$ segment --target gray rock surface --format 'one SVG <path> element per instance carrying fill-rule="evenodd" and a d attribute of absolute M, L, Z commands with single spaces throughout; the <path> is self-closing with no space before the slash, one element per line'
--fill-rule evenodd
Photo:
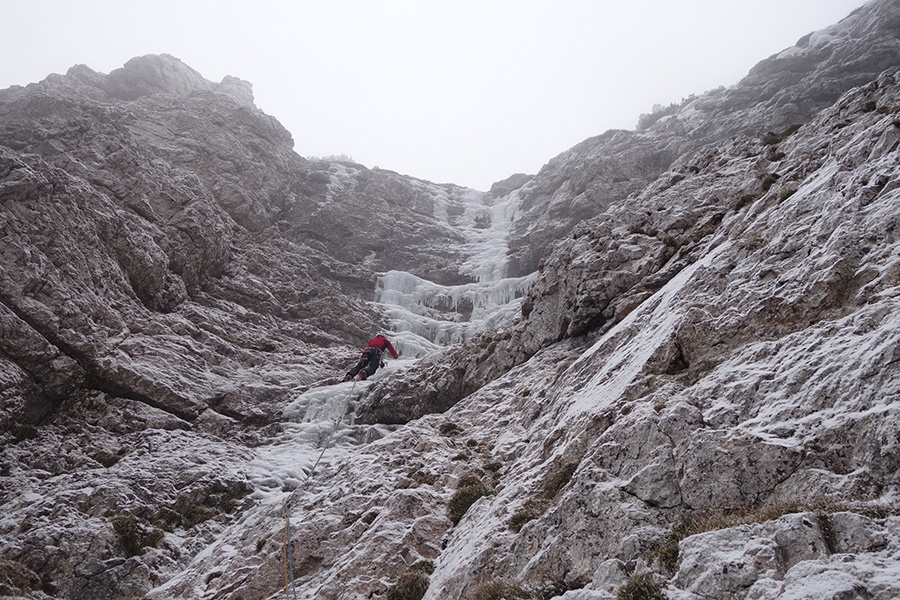
<path fill-rule="evenodd" d="M 781 132 L 791 126 L 809 121 L 818 111 L 832 104 L 850 87 L 867 84 L 886 69 L 897 64 L 900 53 L 896 32 L 900 18 L 900 7 L 891 2 L 875 2 L 862 7 L 837 24 L 801 38 L 795 46 L 758 63 L 740 83 L 687 98 L 677 110 L 661 111 L 641 132 L 611 131 L 587 140 L 551 160 L 532 181 L 522 187 L 524 213 L 511 234 L 511 275 L 531 273 L 559 238 L 566 236 L 582 221 L 600 213 L 656 180 L 680 156 L 709 144 L 721 142 L 737 134 L 754 136 L 770 132 Z"/>
<path fill-rule="evenodd" d="M 51 506 L 72 487 L 67 478 L 78 474 L 86 486 L 123 490 L 98 513 L 60 505 L 60 517 L 40 528 L 21 525 L 46 510 L 33 501 L 9 507 L 3 558 L 39 574 L 44 592 L 66 597 L 96 597 L 100 588 L 138 596 L 157 584 L 183 550 L 170 547 L 166 559 L 130 557 L 119 566 L 120 545 L 111 528 L 116 519 L 136 519 L 139 534 L 156 544 L 159 531 L 198 527 L 177 502 L 196 480 L 215 481 L 221 465 L 206 459 L 193 480 L 173 481 L 169 473 L 181 472 L 186 453 L 155 457 L 141 474 L 106 472 L 104 465 L 132 455 L 150 430 L 179 431 L 238 440 L 234 456 L 243 444 L 256 445 L 296 390 L 343 372 L 373 331 L 384 326 L 384 316 L 367 303 L 375 295 L 376 271 L 390 265 L 445 279 L 462 279 L 447 267 L 459 263 L 467 249 L 455 247 L 460 235 L 447 223 L 458 207 L 488 196 L 453 186 L 440 186 L 354 165 L 308 161 L 293 153 L 291 136 L 276 120 L 255 108 L 250 84 L 232 77 L 213 84 L 173 56 L 140 56 L 106 76 L 81 65 L 37 84 L 0 91 L 0 357 L 3 502 L 13 502 L 30 481 L 51 480 L 35 492 Z M 245 494 L 246 476 L 226 483 L 244 490 L 234 498 L 217 492 L 203 515 L 225 517 Z M 124 492 L 145 479 L 158 480 L 170 494 Z M 50 557 L 41 548 L 64 531 L 68 541 Z M 85 556 L 94 565 L 86 570 L 70 571 L 71 556 Z M 116 569 L 97 574 L 105 560 L 116 562 Z M 414 248 L 400 242 L 404 237 L 422 242 Z"/>
<path fill-rule="evenodd" d="M 758 65 L 740 85 L 696 98 L 636 132 L 608 132 L 556 158 L 537 176 L 513 176 L 487 195 L 342 162 L 306 160 L 294 154 L 289 133 L 253 105 L 250 85 L 230 76 L 216 85 L 170 56 L 140 57 L 106 76 L 81 65 L 37 84 L 0 91 L 0 596 L 33 598 L 276 598 L 285 594 L 285 555 L 302 598 L 382 598 L 403 577 L 430 564 L 426 600 L 521 594 L 577 600 L 612 599 L 636 577 L 674 599 L 896 598 L 900 592 L 898 509 L 900 345 L 900 76 L 897 52 L 898 3 L 881 0 Z M 471 282 L 470 262 L 487 254 L 478 233 L 497 225 L 497 207 L 518 209 L 510 224 L 508 274 L 540 265 L 515 321 L 356 387 L 330 386 L 372 331 L 388 321 L 385 307 L 371 303 L 380 273 L 394 268 L 445 285 Z M 313 422 L 297 406 L 344 390 L 356 413 L 330 437 L 327 418 Z M 297 462 L 301 442 L 331 450 L 316 466 Z M 292 518 L 290 544 L 285 543 L 284 516 Z"/>
<path fill-rule="evenodd" d="M 783 181 L 781 141 L 852 86 L 873 81 L 888 65 L 900 63 L 900 49 L 896 35 L 900 6 L 893 2 L 873 2 L 831 27 L 802 38 L 797 45 L 761 62 L 736 86 L 707 93 L 669 112 L 644 130 L 630 132 L 613 130 L 581 143 L 551 160 L 533 179 L 515 178 L 522 203 L 509 237 L 510 276 L 538 268 L 541 276 L 524 301 L 522 322 L 501 335 L 477 337 L 449 359 L 442 355 L 439 364 L 421 370 L 418 380 L 398 383 L 399 391 L 375 388 L 371 402 L 373 421 L 398 422 L 448 406 L 529 358 L 544 345 L 567 337 L 588 334 L 620 320 L 697 256 L 692 255 L 697 241 L 717 229 L 726 212 L 753 201 L 773 188 L 789 194 L 803 173 L 794 171 Z M 879 145 L 890 147 L 896 134 L 888 128 Z M 873 111 L 878 109 L 871 97 L 855 108 Z M 809 148 L 805 151 L 818 162 L 822 150 Z M 748 152 L 744 163 L 728 159 Z M 414 397 L 404 389 L 426 389 Z M 880 185 L 876 180 L 866 193 L 875 193 Z M 650 196 L 661 196 L 655 205 L 647 201 Z M 691 202 L 684 202 L 682 194 L 691 194 Z M 430 381 L 440 381 L 442 385 L 429 388 Z M 844 120 L 830 126 L 844 128 Z"/>
<path fill-rule="evenodd" d="M 851 536 L 877 540 L 862 557 L 843 558 L 830 533 L 796 537 L 805 528 L 771 529 L 768 555 L 756 554 L 761 541 L 742 542 L 743 529 L 726 528 L 698 541 L 695 559 L 680 558 L 674 579 L 656 562 L 655 553 L 683 520 L 710 513 L 724 516 L 761 507 L 823 506 L 825 516 L 849 503 L 893 511 L 897 469 L 892 432 L 896 427 L 897 263 L 896 131 L 897 73 L 893 71 L 848 94 L 801 129 L 776 143 L 744 137 L 680 160 L 651 187 L 584 224 L 549 257 L 529 295 L 529 313 L 507 335 L 513 353 L 534 339 L 534 357 L 445 413 L 468 430 L 513 446 L 497 454 L 513 457 L 491 501 L 476 504 L 471 520 L 452 530 L 426 598 L 464 597 L 500 581 L 535 587 L 550 579 L 582 590 L 564 597 L 614 597 L 621 578 L 608 576 L 609 559 L 623 562 L 628 574 L 652 573 L 672 597 L 786 598 L 791 597 L 893 597 L 896 593 L 894 551 L 881 544 L 890 537 L 862 525 Z M 548 501 L 539 482 L 565 463 L 578 465 L 560 494 Z M 721 539 L 723 561 L 743 547 L 760 565 L 737 558 L 738 569 L 708 558 L 716 544 Z M 531 517 L 516 535 L 507 525 L 517 514 Z M 495 337 L 489 360 L 496 365 L 505 341 Z"/>

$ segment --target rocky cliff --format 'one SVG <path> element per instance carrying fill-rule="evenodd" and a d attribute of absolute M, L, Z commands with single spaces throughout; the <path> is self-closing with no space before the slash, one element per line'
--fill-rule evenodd
<path fill-rule="evenodd" d="M 703 146 L 725 140 L 737 134 L 754 135 L 768 131 L 779 132 L 806 121 L 833 102 L 850 87 L 868 83 L 885 69 L 897 64 L 900 47 L 896 34 L 900 25 L 900 8 L 889 3 L 877 3 L 859 9 L 836 25 L 803 37 L 796 45 L 760 62 L 736 85 L 707 92 L 685 99 L 682 106 L 646 116 L 646 125 L 637 131 L 611 131 L 587 140 L 551 160 L 531 183 L 522 186 L 524 218 L 519 219 L 510 238 L 512 274 L 532 272 L 550 247 L 579 223 L 643 188 L 667 170 L 676 159 Z"/>
<path fill-rule="evenodd" d="M 335 376 L 354 360 L 356 349 L 387 319 L 369 304 L 375 293 L 376 272 L 396 267 L 441 281 L 472 281 L 457 268 L 469 256 L 460 241 L 466 232 L 453 224 L 464 212 L 487 228 L 490 218 L 489 196 L 454 186 L 440 186 L 350 164 L 308 161 L 294 154 L 289 133 L 253 105 L 250 84 L 230 77 L 215 85 L 173 57 L 147 55 L 105 76 L 80 65 L 42 82 L 0 92 L 0 194 L 3 239 L 0 269 L 1 370 L 4 380 L 0 418 L 5 436 L 3 502 L 22 497 L 23 479 L 38 473 L 54 479 L 117 460 L 134 448 L 122 435 L 163 429 L 255 438 L 257 429 L 276 422 L 292 393 L 314 381 Z M 70 532 L 77 550 L 40 551 L 25 563 L 40 566 L 44 589 L 69 598 L 97 586 L 72 573 L 71 555 L 87 553 L 77 532 L 102 529 L 92 518 L 108 522 L 107 508 L 77 511 Z M 121 411 L 111 431 L 95 421 L 109 411 Z M 181 471 L 180 461 L 163 459 L 160 472 Z M 172 490 L 151 501 L 153 508 L 173 503 Z M 33 550 L 30 542 L 10 549 L 19 558 Z"/>
<path fill-rule="evenodd" d="M 610 131 L 557 157 L 534 177 L 516 176 L 482 193 L 340 162 L 306 160 L 294 154 L 289 133 L 254 106 L 249 84 L 229 77 L 216 85 L 171 56 L 144 56 L 105 76 L 82 66 L 39 83 L 0 92 L 0 432 L 0 594 L 32 598 L 459 598 L 672 599 L 723 598 L 895 598 L 900 596 L 900 519 L 896 500 L 900 462 L 900 209 L 900 2 L 879 0 L 763 62 L 738 85 L 690 100 L 635 132 Z M 332 385 L 374 328 L 389 327 L 405 356 L 369 382 Z"/>
<path fill-rule="evenodd" d="M 548 343 L 609 327 L 692 259 L 685 255 L 691 244 L 714 230 L 725 206 L 695 206 L 678 197 L 671 205 L 644 208 L 645 215 L 623 213 L 621 208 L 641 193 L 670 186 L 698 172 L 713 148 L 739 135 L 757 138 L 764 144 L 763 160 L 781 159 L 778 143 L 853 86 L 874 80 L 887 66 L 900 63 L 900 2 L 874 2 L 858 10 L 837 24 L 799 39 L 798 44 L 759 63 L 743 80 L 731 88 L 715 90 L 658 114 L 642 131 L 613 130 L 586 141 L 551 160 L 534 178 L 517 181 L 518 214 L 508 235 L 508 272 L 514 276 L 522 269 L 539 268 L 542 275 L 524 303 L 523 321 L 499 336 L 487 335 L 457 352 L 450 361 L 455 368 L 448 372 L 441 363 L 420 369 L 420 377 L 408 385 L 429 393 L 406 395 L 398 406 L 397 395 L 386 389 L 376 389 L 371 400 L 375 420 L 398 422 L 450 405 L 529 358 Z M 639 261 L 614 252 L 616 241 L 597 241 L 598 235 L 586 236 L 595 225 L 588 221 L 610 208 L 633 230 L 651 234 L 639 244 L 647 252 Z M 754 175 L 719 202 L 744 202 L 767 191 L 782 175 L 762 164 L 754 167 Z M 600 245 L 585 256 L 579 255 L 589 244 Z M 437 388 L 427 388 L 426 381 L 443 380 Z"/>

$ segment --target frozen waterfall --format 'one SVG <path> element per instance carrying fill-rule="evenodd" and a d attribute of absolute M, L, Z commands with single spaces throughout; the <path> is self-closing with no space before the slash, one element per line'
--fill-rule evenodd
<path fill-rule="evenodd" d="M 514 278 L 508 277 L 508 236 L 521 201 L 517 191 L 499 199 L 473 190 L 451 189 L 421 181 L 421 193 L 430 195 L 434 207 L 433 216 L 458 231 L 466 238 L 458 272 L 472 282 L 446 287 L 405 271 L 392 270 L 379 274 L 373 303 L 385 314 L 389 327 L 388 337 L 401 354 L 401 360 L 391 360 L 372 377 L 378 380 L 394 372 L 412 367 L 419 358 L 440 351 L 443 347 L 463 342 L 479 331 L 497 329 L 509 323 L 519 314 L 523 298 L 537 274 Z M 298 396 L 284 411 L 285 420 L 291 422 L 295 445 L 299 436 L 308 452 L 325 442 L 324 435 L 346 410 L 352 410 L 355 401 L 372 382 L 352 382 L 311 389 Z M 341 429 L 330 443 L 339 444 L 350 441 L 351 423 L 343 420 Z"/>
<path fill-rule="evenodd" d="M 442 286 L 408 273 L 399 271 L 391 271 L 381 275 L 377 281 L 376 302 L 388 317 L 391 330 L 396 333 L 410 333 L 427 341 L 431 344 L 418 343 L 422 349 L 429 350 L 435 346 L 444 346 L 463 342 L 477 331 L 495 328 L 511 320 L 519 311 L 523 297 L 534 276 L 496 280 L 452 286 Z"/>
<path fill-rule="evenodd" d="M 377 282 L 375 302 L 388 317 L 391 330 L 399 336 L 402 343 L 417 346 L 408 348 L 414 356 L 420 356 L 438 347 L 461 343 L 478 331 L 498 328 L 512 320 L 519 311 L 522 298 L 536 275 L 514 278 L 508 278 L 508 236 L 521 201 L 518 191 L 498 199 L 489 195 L 470 190 L 453 200 L 444 193 L 434 194 L 435 215 L 467 237 L 467 255 L 458 266 L 459 273 L 473 281 L 462 285 L 443 286 L 406 272 L 389 271 L 380 275 Z"/>

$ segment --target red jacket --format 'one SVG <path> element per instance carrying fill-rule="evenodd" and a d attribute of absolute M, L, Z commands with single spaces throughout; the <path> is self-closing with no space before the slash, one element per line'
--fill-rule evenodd
<path fill-rule="evenodd" d="M 394 359 L 398 358 L 398 354 L 394 348 L 389 340 L 383 336 L 379 335 L 371 339 L 368 343 L 368 347 L 376 347 L 383 351 L 383 350 L 387 349 L 391 354 Z"/>

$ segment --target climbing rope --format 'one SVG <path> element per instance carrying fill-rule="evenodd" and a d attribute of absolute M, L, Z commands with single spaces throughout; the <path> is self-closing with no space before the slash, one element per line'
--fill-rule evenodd
<path fill-rule="evenodd" d="M 287 505 L 287 497 L 282 502 L 282 513 L 286 522 L 283 551 L 284 555 L 284 564 L 285 594 L 286 600 L 291 600 L 288 593 L 289 585 L 295 600 L 296 600 L 296 591 L 293 579 L 293 563 L 290 538 L 290 524 Z"/>
<path fill-rule="evenodd" d="M 311 470 L 307 473 L 306 478 L 282 501 L 282 513 L 285 520 L 285 532 L 283 549 L 284 561 L 285 596 L 287 600 L 291 600 L 290 591 L 294 600 L 297 600 L 296 590 L 293 575 L 294 571 L 292 545 L 290 538 L 290 521 L 289 517 L 290 503 L 295 493 L 304 487 L 311 479 L 331 440 L 342 421 L 354 392 L 357 381 L 355 378 L 346 399 L 340 414 L 334 421 L 332 429 L 324 441 L 321 451 Z"/>

